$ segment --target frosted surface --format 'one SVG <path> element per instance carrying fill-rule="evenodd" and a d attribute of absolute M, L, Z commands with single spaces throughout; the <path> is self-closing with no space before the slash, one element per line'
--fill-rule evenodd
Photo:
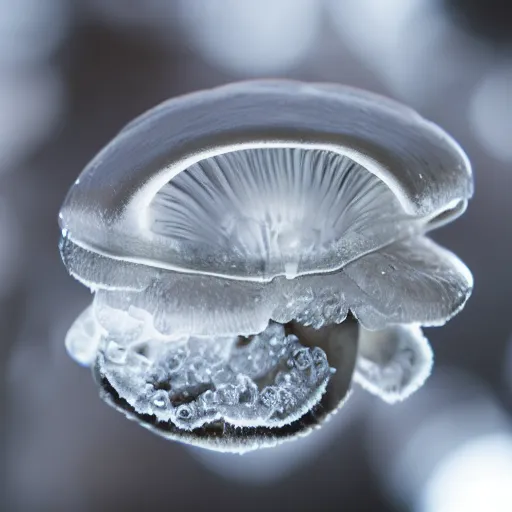
<path fill-rule="evenodd" d="M 177 267 L 176 255 L 169 238 L 152 236 L 146 217 L 147 206 L 159 189 L 188 166 L 217 154 L 264 146 L 324 149 L 353 158 L 389 185 L 406 212 L 419 218 L 451 210 L 454 202 L 460 205 L 445 218 L 445 223 L 462 213 L 473 190 L 470 165 L 465 154 L 448 134 L 410 109 L 386 98 L 363 91 L 334 84 L 310 84 L 281 80 L 259 80 L 231 84 L 207 91 L 201 91 L 165 102 L 134 120 L 91 161 L 71 188 L 61 211 L 60 224 L 76 243 L 99 253 L 172 269 Z"/>
<path fill-rule="evenodd" d="M 93 304 L 73 324 L 66 339 L 67 350 L 77 362 L 91 367 L 104 401 L 164 437 L 224 451 L 242 451 L 271 445 L 313 430 L 343 403 L 352 379 L 390 403 L 403 399 L 423 383 L 430 371 L 433 356 L 419 325 L 441 325 L 462 308 L 473 287 L 471 273 L 457 257 L 427 239 L 424 233 L 461 215 L 472 192 L 471 167 L 464 153 L 447 134 L 408 108 L 368 93 L 337 86 L 277 81 L 234 84 L 168 101 L 133 121 L 93 159 L 73 185 L 60 212 L 61 256 L 69 272 L 94 292 Z"/>
<path fill-rule="evenodd" d="M 92 305 L 91 305 L 80 314 L 68 331 L 65 340 L 66 349 L 71 357 L 80 364 L 84 366 L 88 366 L 92 364 L 96 357 L 101 335 L 101 328 L 95 318 Z"/>
<path fill-rule="evenodd" d="M 270 319 L 283 323 L 295 320 L 304 325 L 316 327 L 343 322 L 350 309 L 363 326 L 369 329 L 381 329 L 392 323 L 419 323 L 425 325 L 442 324 L 462 307 L 471 291 L 472 281 L 469 271 L 454 255 L 424 237 L 418 237 L 395 243 L 379 251 L 366 255 L 347 265 L 343 270 L 331 274 L 302 276 L 291 280 L 281 277 L 267 283 L 223 279 L 218 277 L 170 272 L 163 273 L 146 288 L 140 291 L 99 289 L 95 296 L 95 308 L 99 311 L 105 307 L 125 311 L 135 307 L 148 312 L 152 317 L 156 331 L 167 337 L 193 335 L 249 335 L 263 331 Z M 101 317 L 108 318 L 110 309 Z"/>
<path fill-rule="evenodd" d="M 359 332 L 359 351 L 354 378 L 362 387 L 386 401 L 392 403 L 405 399 L 422 385 L 430 374 L 433 362 L 433 356 L 431 348 L 420 327 L 400 325 L 373 332 L 361 328 Z"/>
<path fill-rule="evenodd" d="M 145 428 L 167 439 L 186 443 L 217 451 L 243 453 L 257 449 L 275 446 L 283 442 L 304 437 L 317 429 L 344 405 L 350 394 L 350 389 L 357 353 L 357 322 L 349 318 L 343 324 L 329 326 L 319 330 L 297 324 L 286 325 L 285 335 L 295 334 L 303 347 L 312 350 L 317 346 L 327 355 L 329 366 L 337 370 L 331 370 L 328 382 L 320 401 L 298 419 L 282 426 L 255 426 L 235 425 L 221 420 L 212 422 L 191 430 L 178 427 L 170 421 L 160 421 L 152 414 L 140 414 L 125 400 L 120 398 L 116 390 L 101 372 L 99 361 L 104 356 L 100 353 L 97 361 L 93 368 L 93 374 L 98 385 L 101 398 L 108 404 Z M 248 340 L 237 340 L 237 346 L 244 346 Z M 302 368 L 304 363 L 299 362 Z"/>
<path fill-rule="evenodd" d="M 181 429 L 192 430 L 205 424 L 221 420 L 236 426 L 265 427 L 281 427 L 301 417 L 320 401 L 332 373 L 323 350 L 317 347 L 310 348 L 301 346 L 296 336 L 286 334 L 282 325 L 272 322 L 263 333 L 250 338 L 208 338 L 190 337 L 165 343 L 156 339 L 146 339 L 145 333 L 139 333 L 139 338 L 128 343 L 107 335 L 102 341 L 97 362 L 100 374 L 107 379 L 121 398 L 125 400 L 140 414 L 154 415 L 159 421 L 170 421 Z"/>
<path fill-rule="evenodd" d="M 153 232 L 165 238 L 176 264 L 188 269 L 209 273 L 238 276 L 270 278 L 279 274 L 292 279 L 301 274 L 336 269 L 364 253 L 389 243 L 419 228 L 424 222 L 406 215 L 394 194 L 381 180 L 350 159 L 328 151 L 293 148 L 261 148 L 231 152 L 202 160 L 177 175 L 157 193 L 150 206 L 148 225 Z"/>
<path fill-rule="evenodd" d="M 357 287 L 357 295 L 350 294 L 353 299 L 351 306 L 357 317 L 361 319 L 364 326 L 370 329 L 380 329 L 391 323 L 418 323 L 424 325 L 442 325 L 462 308 L 470 295 L 474 281 L 470 272 L 457 256 L 425 237 L 414 237 L 392 244 L 387 247 L 363 257 L 346 267 L 343 274 Z"/>

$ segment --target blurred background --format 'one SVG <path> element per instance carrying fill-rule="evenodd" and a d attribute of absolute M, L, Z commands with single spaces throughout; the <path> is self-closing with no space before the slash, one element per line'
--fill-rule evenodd
<path fill-rule="evenodd" d="M 0 0 L 0 407 L 0 510 L 12 511 L 223 510 L 310 510 L 448 512 L 512 511 L 512 155 L 512 17 L 505 1 L 493 0 Z M 425 387 L 404 404 L 389 407 L 357 389 L 346 406 L 324 429 L 299 442 L 246 456 L 220 455 L 165 442 L 133 424 L 101 402 L 89 372 L 72 362 L 64 350 L 64 333 L 91 298 L 87 290 L 69 277 L 59 259 L 57 213 L 68 189 L 86 163 L 133 117 L 170 96 L 250 77 L 277 77 L 338 82 L 371 90 L 403 101 L 450 132 L 469 154 L 475 170 L 476 194 L 463 218 L 432 235 L 460 256 L 475 274 L 475 291 L 464 311 L 443 328 L 426 330 L 436 355 L 435 371 Z"/>

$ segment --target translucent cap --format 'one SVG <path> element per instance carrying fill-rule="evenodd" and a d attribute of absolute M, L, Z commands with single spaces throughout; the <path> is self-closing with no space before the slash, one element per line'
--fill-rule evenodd
<path fill-rule="evenodd" d="M 180 173 L 206 160 L 243 150 L 282 148 L 325 151 L 345 158 L 372 174 L 390 190 L 406 216 L 427 219 L 430 225 L 445 223 L 462 213 L 473 190 L 470 164 L 465 154 L 448 134 L 407 107 L 378 95 L 338 85 L 311 84 L 289 81 L 248 81 L 190 94 L 166 102 L 147 112 L 125 127 L 87 166 L 71 189 L 60 211 L 60 223 L 68 246 L 98 254 L 98 261 L 105 258 L 119 261 L 119 265 L 138 263 L 163 269 L 209 273 L 205 266 L 198 265 L 193 256 L 182 259 L 175 239 L 153 228 L 155 197 Z M 269 280 L 280 272 L 260 273 L 250 266 L 241 270 L 234 276 Z M 325 256 L 322 271 L 337 268 L 332 260 L 341 252 L 337 249 Z M 393 241 L 387 238 L 363 249 L 361 253 Z M 306 260 L 303 274 L 318 271 Z M 214 268 L 211 274 L 226 275 L 226 268 Z M 233 162 L 227 162 L 233 175 L 238 169 Z M 337 267 L 355 258 L 349 255 Z"/>

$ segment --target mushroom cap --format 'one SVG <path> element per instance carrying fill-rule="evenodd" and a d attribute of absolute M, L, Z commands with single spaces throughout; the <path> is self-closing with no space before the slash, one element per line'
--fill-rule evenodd
<path fill-rule="evenodd" d="M 378 95 L 339 85 L 311 84 L 289 81 L 248 81 L 190 94 L 165 102 L 131 122 L 87 166 L 71 189 L 62 207 L 59 218 L 63 234 L 61 249 L 65 263 L 75 276 L 91 286 L 117 286 L 110 280 L 119 278 L 121 287 L 140 289 L 147 285 L 151 270 L 140 270 L 141 266 L 186 272 L 198 269 L 174 258 L 167 238 L 148 229 L 148 213 L 155 195 L 180 172 L 205 159 L 236 151 L 258 148 L 295 148 L 323 150 L 348 157 L 381 180 L 393 192 L 405 213 L 413 218 L 428 218 L 428 228 L 448 222 L 463 212 L 473 191 L 471 168 L 466 155 L 448 134 L 407 107 Z M 94 265 L 96 277 L 90 278 L 84 266 Z M 138 267 L 137 276 L 130 279 L 133 263 Z M 112 259 L 116 265 L 116 278 L 111 273 Z M 118 273 L 125 273 L 129 278 L 120 279 Z M 275 275 L 263 276 L 268 281 Z"/>

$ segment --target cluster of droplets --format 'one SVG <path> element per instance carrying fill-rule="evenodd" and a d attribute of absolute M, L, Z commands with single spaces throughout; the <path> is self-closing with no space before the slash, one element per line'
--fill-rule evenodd
<path fill-rule="evenodd" d="M 337 296 L 327 297 L 324 302 L 315 298 L 305 305 L 295 317 L 294 320 L 303 325 L 319 329 L 330 323 L 340 324 L 346 319 L 348 310 L 344 302 L 340 301 Z"/>
<path fill-rule="evenodd" d="M 349 310 L 347 302 L 343 294 L 330 279 L 320 276 L 305 276 L 297 280 L 296 284 L 291 283 L 287 290 L 283 285 L 281 289 L 282 297 L 273 313 L 273 318 L 282 323 L 293 321 L 305 326 L 309 326 L 318 329 L 330 324 L 340 324 L 345 321 Z M 318 284 L 320 289 L 316 289 L 315 284 Z"/>
<path fill-rule="evenodd" d="M 182 430 L 191 430 L 216 421 L 223 421 L 236 426 L 259 427 L 280 427 L 300 418 L 320 401 L 333 370 L 329 367 L 326 355 L 319 347 L 303 347 L 295 335 L 286 333 L 283 325 L 271 322 L 265 331 L 249 338 L 229 337 L 191 337 L 165 342 L 153 339 L 136 340 L 124 346 L 108 335 L 101 343 L 97 361 L 101 375 L 106 377 L 122 399 L 126 400 L 138 413 L 154 415 L 157 420 L 171 422 Z"/>

